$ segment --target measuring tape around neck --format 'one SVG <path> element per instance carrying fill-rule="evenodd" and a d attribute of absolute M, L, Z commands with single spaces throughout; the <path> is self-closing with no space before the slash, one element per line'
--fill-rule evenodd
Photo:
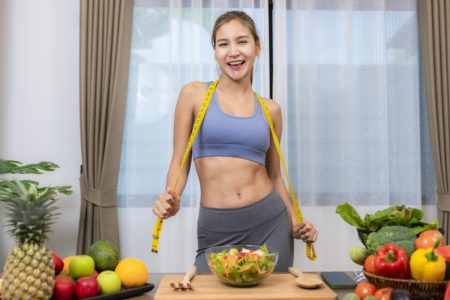
<path fill-rule="evenodd" d="M 276 149 L 279 155 L 280 160 L 282 164 L 286 179 L 292 203 L 296 214 L 297 220 L 300 224 L 303 220 L 303 216 L 301 211 L 291 183 L 290 178 L 288 174 L 287 166 L 284 159 L 280 145 L 279 140 L 276 134 L 271 116 L 269 110 L 267 106 L 259 95 L 255 93 L 256 97 L 257 97 L 258 101 L 263 109 L 264 114 L 268 123 Z M 306 243 L 306 255 L 310 260 L 315 261 L 317 258 L 314 247 L 312 243 Z"/>
<path fill-rule="evenodd" d="M 182 160 L 181 165 L 176 176 L 175 182 L 173 186 L 173 190 L 176 191 L 181 172 L 186 162 L 195 139 L 203 121 L 205 115 L 213 94 L 218 82 L 218 79 L 210 85 L 203 101 L 199 112 L 197 116 L 189 139 Z M 163 219 L 158 218 L 153 228 L 153 236 L 151 252 L 158 253 L 159 240 L 162 229 L 163 223 Z"/>
<path fill-rule="evenodd" d="M 263 109 L 264 114 L 268 123 L 275 146 L 280 158 L 283 168 L 288 186 L 291 199 L 293 204 L 297 219 L 300 224 L 304 220 L 288 174 L 286 164 L 281 149 L 278 138 L 275 131 L 270 113 L 266 105 L 259 95 L 255 93 L 259 103 Z M 181 165 L 177 174 L 173 189 L 176 189 L 181 172 L 188 157 L 193 144 L 203 120 L 215 89 L 219 80 L 216 80 L 210 85 L 203 101 L 195 122 L 183 156 Z M 152 252 L 158 253 L 159 238 L 162 230 L 163 220 L 158 218 L 153 228 Z M 306 243 L 306 254 L 309 259 L 315 261 L 316 259 L 316 255 L 314 247 L 311 243 Z"/>

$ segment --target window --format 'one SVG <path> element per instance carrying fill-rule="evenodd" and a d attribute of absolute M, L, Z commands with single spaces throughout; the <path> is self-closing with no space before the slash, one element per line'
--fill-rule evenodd
<path fill-rule="evenodd" d="M 253 17 L 258 28 L 262 44 L 266 45 L 268 35 L 267 16 L 268 1 L 247 0 L 233 1 L 189 1 L 135 0 L 131 56 L 125 130 L 119 179 L 118 194 L 119 218 L 122 256 L 141 257 L 151 268 L 152 272 L 181 272 L 193 263 L 196 247 L 196 223 L 200 194 L 198 182 L 193 165 L 182 199 L 182 208 L 176 217 L 165 222 L 159 245 L 160 253 L 151 256 L 152 228 L 156 219 L 150 209 L 157 195 L 164 190 L 166 177 L 172 153 L 173 115 L 178 94 L 183 85 L 192 81 L 212 81 L 218 77 L 218 70 L 210 40 L 211 31 L 216 17 L 225 11 L 235 9 L 245 10 Z M 264 49 L 255 66 L 254 81 L 254 89 L 263 95 L 269 95 L 269 52 Z"/>
<path fill-rule="evenodd" d="M 277 15 L 282 1 L 275 1 L 274 31 L 282 34 L 274 34 L 274 79 L 275 99 L 280 95 L 284 109 L 286 150 L 293 184 L 300 192 L 303 205 L 336 205 L 346 201 L 361 205 L 399 204 L 422 205 L 422 198 L 425 203 L 434 203 L 435 185 L 428 132 L 425 101 L 420 78 L 420 64 L 416 2 L 408 0 L 396 1 L 387 1 L 387 7 L 380 1 L 359 2 L 355 8 L 352 1 L 328 1 L 301 1 L 287 1 L 287 9 L 283 10 L 283 15 Z M 281 76 L 285 78 L 285 82 L 276 80 Z"/>
<path fill-rule="evenodd" d="M 435 203 L 435 183 L 428 132 L 423 87 L 421 83 L 416 4 L 416 0 L 327 1 L 273 0 L 273 11 L 269 9 L 269 1 L 246 0 L 234 1 L 183 1 L 135 0 L 127 113 L 118 192 L 121 244 L 121 255 L 142 258 L 156 272 L 182 272 L 194 261 L 196 246 L 196 224 L 199 196 L 199 186 L 193 165 L 183 197 L 182 208 L 176 217 L 164 223 L 158 255 L 150 255 L 152 227 L 156 219 L 150 210 L 156 196 L 163 191 L 172 150 L 173 113 L 180 88 L 190 81 L 210 81 L 219 77 L 210 42 L 210 34 L 215 18 L 225 10 L 244 9 L 255 19 L 264 50 L 255 67 L 254 90 L 267 97 L 273 88 L 273 98 L 282 106 L 284 122 L 282 144 L 294 188 L 298 194 L 306 216 L 314 221 L 324 239 L 317 246 L 318 253 L 336 245 L 347 245 L 357 241 L 355 231 L 342 222 L 330 229 L 328 223 L 336 217 L 333 207 L 346 201 L 356 205 L 380 207 L 400 203 L 417 206 Z M 315 265 L 300 261 L 305 270 L 353 270 L 355 265 L 323 256 Z M 269 53 L 269 23 L 273 26 L 271 42 L 273 53 Z M 337 248 L 337 255 L 345 256 L 348 248 Z M 301 250 L 296 252 L 296 260 L 305 258 Z"/>

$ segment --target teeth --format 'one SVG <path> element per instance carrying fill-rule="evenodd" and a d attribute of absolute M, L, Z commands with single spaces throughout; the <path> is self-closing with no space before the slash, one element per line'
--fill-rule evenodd
<path fill-rule="evenodd" d="M 227 64 L 232 65 L 238 65 L 243 63 L 243 61 L 233 61 L 235 62 L 230 62 Z"/>

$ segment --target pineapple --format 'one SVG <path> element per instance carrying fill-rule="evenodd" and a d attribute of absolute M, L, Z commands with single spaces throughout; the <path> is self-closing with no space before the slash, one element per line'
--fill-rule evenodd
<path fill-rule="evenodd" d="M 10 235 L 18 242 L 7 258 L 3 271 L 2 294 L 4 300 L 15 299 L 51 299 L 54 282 L 54 267 L 51 252 L 45 248 L 45 242 L 50 229 L 50 225 L 54 223 L 57 215 L 55 204 L 57 195 L 61 193 L 66 194 L 71 194 L 70 187 L 65 186 L 47 187 L 39 187 L 37 183 L 32 181 L 22 181 L 0 180 L 0 201 L 3 205 Z M 0 160 L 0 172 L 7 161 Z"/>

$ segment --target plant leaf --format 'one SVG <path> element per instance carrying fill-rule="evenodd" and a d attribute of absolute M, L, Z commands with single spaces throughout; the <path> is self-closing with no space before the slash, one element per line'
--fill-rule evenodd
<path fill-rule="evenodd" d="M 336 207 L 336 213 L 340 215 L 345 222 L 360 229 L 366 229 L 366 227 L 363 220 L 356 210 L 348 203 L 347 202 L 343 204 Z"/>

